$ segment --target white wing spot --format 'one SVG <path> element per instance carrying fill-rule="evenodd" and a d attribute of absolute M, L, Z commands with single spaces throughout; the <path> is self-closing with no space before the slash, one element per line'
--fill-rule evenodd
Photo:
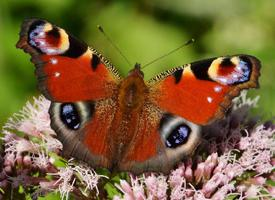
<path fill-rule="evenodd" d="M 55 77 L 59 77 L 60 75 L 60 73 L 59 72 L 55 72 L 54 76 L 55 74 Z"/>
<path fill-rule="evenodd" d="M 210 103 L 212 103 L 213 99 L 212 97 L 207 97 L 207 101 Z"/>
<path fill-rule="evenodd" d="M 221 92 L 222 88 L 221 86 L 215 86 L 214 89 L 214 91 L 218 93 Z"/>
<path fill-rule="evenodd" d="M 57 59 L 53 58 L 51 58 L 50 61 L 50 63 L 54 65 L 58 63 Z"/>

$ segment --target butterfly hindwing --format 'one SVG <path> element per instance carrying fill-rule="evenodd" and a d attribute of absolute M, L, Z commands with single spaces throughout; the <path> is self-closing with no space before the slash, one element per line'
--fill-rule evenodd
<path fill-rule="evenodd" d="M 243 55 L 232 56 L 213 58 L 196 62 L 180 67 L 175 68 L 161 74 L 150 80 L 149 83 L 151 86 L 151 92 L 150 99 L 162 109 L 180 116 L 197 124 L 206 124 L 216 119 L 223 117 L 230 106 L 233 98 L 237 96 L 242 89 L 254 88 L 258 87 L 258 80 L 260 64 L 259 60 L 253 56 Z"/>
<path fill-rule="evenodd" d="M 130 143 L 125 154 L 119 163 L 119 169 L 123 171 L 130 171 L 135 173 L 139 173 L 149 171 L 168 173 L 181 159 L 187 156 L 191 156 L 200 142 L 201 134 L 200 126 L 188 121 L 183 118 L 170 113 L 167 113 L 152 104 L 147 104 L 140 113 L 138 122 L 137 122 L 133 139 Z"/>
<path fill-rule="evenodd" d="M 109 142 L 111 136 L 110 131 L 111 126 L 114 119 L 114 114 L 116 110 L 115 103 L 110 99 L 105 99 L 94 102 L 90 101 L 85 101 L 70 103 L 51 103 L 50 111 L 51 121 L 51 127 L 57 132 L 57 137 L 63 144 L 62 154 L 67 158 L 73 157 L 77 159 L 85 162 L 96 168 L 101 167 L 110 168 L 112 163 L 112 151 L 110 148 L 111 143 Z"/>
<path fill-rule="evenodd" d="M 115 68 L 104 58 L 94 50 L 89 48 L 85 43 L 77 39 L 73 36 L 69 34 L 63 29 L 56 26 L 44 20 L 36 19 L 31 19 L 25 21 L 22 25 L 19 42 L 17 43 L 17 47 L 23 49 L 32 56 L 32 60 L 36 66 L 36 73 L 38 80 L 38 84 L 41 91 L 49 100 L 60 102 L 70 102 L 101 99 L 109 97 L 113 95 L 117 88 L 117 84 L 119 77 Z"/>

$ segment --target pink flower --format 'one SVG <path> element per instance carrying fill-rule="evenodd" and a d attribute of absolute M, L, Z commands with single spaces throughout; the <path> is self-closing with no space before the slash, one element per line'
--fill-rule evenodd
<path fill-rule="evenodd" d="M 230 184 L 226 184 L 222 186 L 222 187 L 218 189 L 218 191 L 213 194 L 211 198 L 213 200 L 219 200 L 226 199 L 226 198 L 230 192 L 235 190 L 235 186 L 234 185 L 229 183 Z"/>
<path fill-rule="evenodd" d="M 124 195 L 125 200 L 134 200 L 135 195 L 134 194 L 132 188 L 132 186 L 125 180 L 120 180 L 120 184 L 118 185 L 119 184 L 115 184 L 115 185 Z M 116 196 L 115 198 L 117 199 L 121 199 L 120 197 Z"/>
<path fill-rule="evenodd" d="M 150 199 L 157 199 L 162 200 L 167 198 L 167 193 L 168 185 L 166 181 L 167 177 L 161 175 L 157 176 L 156 176 L 153 174 L 151 174 L 151 175 L 145 178 L 144 182 L 147 189 L 147 197 Z"/>
<path fill-rule="evenodd" d="M 74 187 L 74 184 L 76 180 L 73 176 L 74 172 L 72 168 L 70 167 L 66 167 L 68 168 L 62 168 L 56 173 L 51 175 L 56 175 L 60 178 L 55 182 L 55 185 L 58 185 L 59 191 L 61 195 L 61 199 L 63 200 L 65 198 L 67 200 L 68 200 L 69 196 L 69 193 L 73 191 Z"/>
<path fill-rule="evenodd" d="M 89 189 L 90 190 L 94 190 L 95 188 L 97 196 L 99 193 L 99 189 L 98 191 L 97 185 L 99 181 L 99 179 L 105 177 L 103 178 L 108 178 L 107 176 L 99 175 L 92 169 L 87 166 L 78 164 L 79 165 L 77 165 L 70 163 L 69 164 L 74 172 L 74 174 L 78 174 L 77 175 L 85 184 L 85 188 L 84 192 L 85 192 Z"/>
<path fill-rule="evenodd" d="M 272 163 L 272 156 L 274 155 L 275 149 L 275 144 L 273 134 L 274 136 L 275 130 L 266 130 L 263 126 L 259 126 L 250 134 L 252 135 L 241 138 L 240 143 L 239 145 L 241 150 L 243 150 L 242 156 L 239 160 L 239 163 L 247 170 L 255 170 L 258 174 L 268 173 L 275 169 L 274 165 Z"/>
<path fill-rule="evenodd" d="M 51 102 L 47 100 L 44 96 L 40 96 L 38 99 L 34 98 L 34 101 L 32 105 L 29 101 L 26 105 L 18 114 L 14 114 L 12 118 L 10 118 L 4 127 L 4 129 L 11 130 L 17 130 L 25 133 L 26 134 L 38 137 L 40 137 L 43 131 L 43 134 L 51 135 L 55 135 L 54 131 L 50 128 L 50 118 L 48 112 L 49 107 Z"/>

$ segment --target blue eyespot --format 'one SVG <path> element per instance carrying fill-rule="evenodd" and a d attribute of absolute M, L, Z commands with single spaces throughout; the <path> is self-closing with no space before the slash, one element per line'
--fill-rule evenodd
<path fill-rule="evenodd" d="M 238 83 L 240 83 L 244 82 L 249 81 L 251 70 L 249 67 L 248 63 L 244 61 L 240 60 L 239 67 L 241 68 L 242 72 L 242 76 L 239 78 Z"/>
<path fill-rule="evenodd" d="M 70 103 L 64 103 L 66 104 L 62 104 L 60 110 L 60 117 L 62 121 L 69 129 L 73 130 L 77 130 L 80 126 L 80 117 L 75 105 Z"/>
<path fill-rule="evenodd" d="M 191 132 L 191 128 L 185 124 L 181 124 L 179 125 L 173 129 L 169 136 L 166 138 L 166 142 L 165 143 L 168 148 L 175 148 L 187 142 L 188 140 L 188 138 Z"/>

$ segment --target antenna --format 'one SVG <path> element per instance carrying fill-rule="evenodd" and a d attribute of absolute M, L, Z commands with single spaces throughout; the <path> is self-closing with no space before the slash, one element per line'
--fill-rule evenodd
<path fill-rule="evenodd" d="M 129 65 L 129 66 L 133 66 L 132 65 L 130 62 L 118 47 L 114 42 L 113 44 L 113 42 L 104 31 L 102 27 L 103 26 L 97 25 L 97 27 L 99 30 L 106 38 L 110 43 L 119 53 L 125 60 Z"/>
<path fill-rule="evenodd" d="M 168 56 L 169 55 L 177 51 L 185 46 L 187 46 L 195 42 L 195 39 L 191 38 L 193 39 L 191 39 L 184 43 L 180 46 L 176 48 L 161 56 L 145 64 L 141 69 L 143 69 L 147 66 L 151 65 L 152 63 L 156 62 L 161 59 Z"/>

